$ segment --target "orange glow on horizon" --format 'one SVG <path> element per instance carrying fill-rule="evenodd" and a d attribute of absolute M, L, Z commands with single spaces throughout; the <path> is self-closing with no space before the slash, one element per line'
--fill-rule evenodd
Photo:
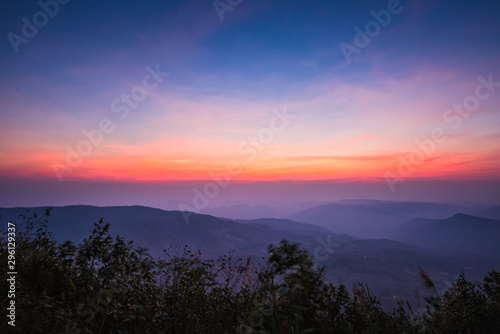
<path fill-rule="evenodd" d="M 392 154 L 394 155 L 338 157 L 295 157 L 271 159 L 252 162 L 229 160 L 218 162 L 213 159 L 206 162 L 200 162 L 193 159 L 155 159 L 149 156 L 143 156 L 103 158 L 93 158 L 67 170 L 58 170 L 63 179 L 80 180 L 143 181 L 178 181 L 205 180 L 228 177 L 233 181 L 260 181 L 291 180 L 304 181 L 338 179 L 382 179 L 387 171 L 406 178 L 453 178 L 464 179 L 485 176 L 489 179 L 500 178 L 500 169 L 495 158 L 479 161 L 479 157 L 473 155 L 461 156 L 448 155 L 435 157 L 413 167 L 413 173 L 408 174 L 408 166 L 401 167 L 405 154 Z M 55 178 L 56 172 L 52 165 L 55 155 L 39 153 L 30 157 L 37 163 L 30 163 L 31 168 L 21 168 L 17 165 L 3 163 L 0 174 L 21 177 L 32 177 Z"/>

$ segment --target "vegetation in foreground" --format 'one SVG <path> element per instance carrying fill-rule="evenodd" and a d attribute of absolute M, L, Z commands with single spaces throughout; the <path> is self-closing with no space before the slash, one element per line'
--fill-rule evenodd
<path fill-rule="evenodd" d="M 9 290 L 7 270 L 0 272 L 1 306 L 4 313 L 0 332 L 39 333 L 465 333 L 500 333 L 500 272 L 492 271 L 485 276 L 483 282 L 469 282 L 462 274 L 447 291 L 426 299 L 425 309 L 414 310 L 408 302 L 401 301 L 391 313 L 382 311 L 380 300 L 362 283 L 355 285 L 350 293 L 344 285 L 337 286 L 324 282 L 324 268 L 318 268 L 312 256 L 298 244 L 282 240 L 279 245 L 269 245 L 269 257 L 260 265 L 249 259 L 234 259 L 231 254 L 222 256 L 215 260 L 202 260 L 199 253 L 193 253 L 186 248 L 166 250 L 164 259 L 153 259 L 145 249 L 136 248 L 131 241 L 110 235 L 110 225 L 100 220 L 81 245 L 76 246 L 69 242 L 57 245 L 47 228 L 47 218 L 34 216 L 25 218 L 25 226 L 17 226 L 15 262 L 17 271 L 15 296 L 16 310 L 15 327 L 8 325 L 9 318 L 5 316 L 10 300 L 5 292 Z M 3 268 L 7 268 L 8 254 L 8 235 L 6 230 L 0 241 L 0 260 Z M 429 287 L 434 286 L 429 277 L 422 271 L 423 282 Z"/>

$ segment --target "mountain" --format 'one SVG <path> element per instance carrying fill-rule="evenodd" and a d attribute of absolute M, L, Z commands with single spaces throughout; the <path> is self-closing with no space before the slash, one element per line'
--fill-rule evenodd
<path fill-rule="evenodd" d="M 302 223 L 287 219 L 267 218 L 258 218 L 260 219 L 247 220 L 241 219 L 235 220 L 241 223 L 248 224 L 252 224 L 263 225 L 268 226 L 276 230 L 285 231 L 291 231 L 301 233 L 311 233 L 318 236 L 318 233 L 325 234 L 323 233 L 333 234 L 334 232 L 326 228 L 317 225 Z M 339 239 L 342 238 L 346 240 L 354 239 L 353 238 L 345 235 L 343 236 L 335 236 Z"/>
<path fill-rule="evenodd" d="M 245 219 L 249 220 L 263 218 L 285 218 L 296 212 L 298 210 L 302 210 L 322 204 L 321 202 L 315 201 L 287 202 L 275 201 L 265 205 L 259 204 L 251 204 L 243 203 L 207 208 L 199 212 L 205 214 L 233 219 Z"/>
<path fill-rule="evenodd" d="M 319 266 L 326 265 L 326 279 L 335 284 L 344 283 L 350 288 L 354 282 L 363 281 L 378 295 L 382 297 L 386 307 L 391 308 L 401 298 L 413 300 L 413 288 L 422 288 L 417 267 L 423 267 L 440 289 L 445 287 L 445 282 L 452 282 L 461 271 L 465 271 L 469 279 L 479 279 L 489 270 L 500 268 L 499 263 L 483 257 L 453 257 L 416 245 L 385 239 L 369 239 L 361 240 L 335 233 L 324 227 L 283 219 L 230 220 L 207 215 L 191 213 L 189 225 L 184 220 L 182 211 L 168 211 L 140 206 L 115 207 L 78 206 L 54 207 L 48 221 L 48 226 L 54 237 L 59 242 L 70 240 L 78 244 L 89 235 L 94 223 L 102 219 L 111 224 L 111 234 L 121 236 L 128 240 L 133 240 L 135 245 L 148 248 L 153 256 L 162 256 L 162 250 L 172 245 L 182 246 L 187 245 L 191 251 L 201 250 L 205 257 L 216 257 L 234 250 L 237 257 L 245 257 L 251 255 L 266 256 L 269 243 L 277 244 L 282 238 L 299 243 L 314 255 Z M 29 216 L 35 212 L 42 214 L 46 208 L 0 208 L 0 224 L 4 227 L 7 220 L 18 224 L 18 232 L 23 228 L 19 214 L 25 213 Z M 401 227 L 401 234 L 408 228 L 411 232 L 415 229 L 424 231 L 438 221 L 423 219 Z M 453 225 L 458 229 L 466 229 L 464 234 L 473 235 L 468 219 L 465 223 Z M 499 236 L 494 230 L 488 230 L 491 236 Z M 422 291 L 422 297 L 431 291 Z M 427 231 L 432 234 L 436 231 Z"/>
<path fill-rule="evenodd" d="M 278 242 L 283 238 L 306 244 L 313 242 L 315 236 L 323 235 L 327 231 L 318 227 L 297 223 L 303 228 L 297 232 L 297 226 L 290 222 L 292 228 L 286 228 L 286 224 L 282 221 L 280 228 L 275 229 L 264 221 L 248 223 L 238 222 L 207 215 L 192 213 L 188 225 L 184 220 L 182 211 L 168 211 L 140 206 L 112 207 L 101 207 L 78 205 L 76 206 L 54 207 L 48 220 L 49 229 L 57 241 L 69 240 L 78 243 L 88 236 L 93 224 L 103 217 L 105 222 L 110 223 L 112 234 L 118 234 L 129 240 L 133 240 L 136 245 L 150 249 L 152 254 L 157 256 L 161 255 L 163 249 L 167 248 L 171 245 L 183 246 L 187 244 L 191 250 L 201 250 L 206 256 L 218 256 L 235 249 L 239 255 L 244 256 L 251 254 L 265 255 L 269 244 Z M 0 216 L 5 220 L 20 222 L 19 214 L 26 213 L 26 209 L 42 215 L 46 208 L 0 208 Z"/>
<path fill-rule="evenodd" d="M 495 220 L 458 213 L 446 219 L 440 220 L 419 219 L 411 221 L 402 226 L 393 236 L 394 239 L 404 242 L 420 246 L 438 252 L 456 256 L 471 255 L 496 258 L 500 258 L 500 244 L 498 241 L 500 237 L 500 220 Z"/>
<path fill-rule="evenodd" d="M 213 208 L 209 208 L 202 210 L 202 213 L 205 214 L 234 219 L 255 219 L 263 217 L 283 217 L 287 215 L 284 211 L 277 208 L 266 205 L 259 205 L 237 204 L 239 205 L 224 206 Z"/>
<path fill-rule="evenodd" d="M 434 222 L 438 221 L 438 219 L 419 218 L 415 218 L 408 222 L 395 227 L 392 232 L 391 235 L 391 239 L 398 240 L 400 240 L 400 236 L 403 235 L 407 235 L 405 234 L 411 235 L 414 231 L 419 230 L 423 227 L 433 223 Z"/>
<path fill-rule="evenodd" d="M 436 219 L 449 217 L 451 215 L 464 209 L 456 206 L 442 204 L 418 202 L 397 202 L 366 200 L 343 200 L 336 202 L 322 205 L 298 212 L 289 217 L 292 220 L 311 224 L 315 224 L 323 226 L 336 232 L 351 235 L 360 238 L 384 238 L 390 235 L 392 229 L 402 223 L 418 217 L 432 218 Z"/>
<path fill-rule="evenodd" d="M 500 220 L 500 205 L 494 207 L 486 209 L 475 214 L 477 216 L 491 219 Z"/>

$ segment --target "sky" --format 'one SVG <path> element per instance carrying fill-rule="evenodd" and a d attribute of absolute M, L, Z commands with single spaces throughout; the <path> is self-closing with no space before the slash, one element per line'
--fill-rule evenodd
<path fill-rule="evenodd" d="M 198 192 L 213 205 L 220 199 L 282 197 L 290 195 L 289 184 L 294 184 L 294 198 L 306 193 L 316 201 L 349 198 L 460 200 L 500 202 L 500 158 L 500 3 L 493 1 L 348 1 L 191 0 L 183 1 L 111 1 L 44 0 L 3 2 L 0 6 L 2 40 L 0 48 L 0 205 L 98 204 L 143 202 L 143 194 L 150 194 L 150 203 L 187 198 L 188 207 L 198 209 L 195 198 Z M 228 185 L 240 191 L 229 192 Z M 162 188 L 164 199 L 156 190 Z"/>

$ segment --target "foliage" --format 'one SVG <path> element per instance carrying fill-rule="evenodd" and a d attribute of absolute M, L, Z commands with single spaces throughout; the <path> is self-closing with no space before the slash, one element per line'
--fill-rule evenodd
<path fill-rule="evenodd" d="M 200 252 L 193 253 L 187 247 L 166 249 L 164 259 L 152 258 L 145 249 L 135 247 L 133 243 L 110 233 L 110 226 L 101 219 L 78 247 L 70 242 L 56 244 L 46 225 L 51 210 L 47 210 L 45 217 L 25 216 L 23 226 L 18 225 L 16 252 L 16 327 L 9 327 L 9 332 L 30 333 L 474 333 L 500 333 L 500 272 L 491 271 L 481 283 L 468 281 L 462 274 L 446 292 L 427 299 L 426 311 L 416 315 L 409 304 L 401 301 L 392 313 L 384 312 L 378 299 L 364 283 L 354 284 L 351 293 L 344 285 L 336 286 L 324 281 L 324 267 L 317 267 L 314 258 L 298 244 L 283 240 L 277 245 L 269 245 L 269 258 L 262 265 L 251 259 L 234 258 L 233 253 L 211 260 L 203 259 Z M 7 233 L 2 232 L 0 240 L 0 260 L 4 269 L 7 265 L 8 251 Z M 0 274 L 1 291 L 8 291 L 7 270 Z M 0 307 L 5 311 L 9 302 L 3 294 Z M 420 272 L 428 287 L 433 283 L 426 273 Z M 7 322 L 2 320 L 0 332 L 6 332 Z"/>

